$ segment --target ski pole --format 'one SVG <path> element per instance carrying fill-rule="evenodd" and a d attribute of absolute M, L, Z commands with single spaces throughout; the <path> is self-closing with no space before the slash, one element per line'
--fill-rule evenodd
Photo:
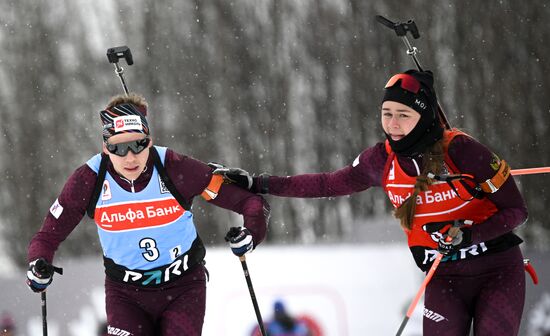
<path fill-rule="evenodd" d="M 43 259 L 39 259 L 36 263 L 36 268 L 43 274 L 47 274 L 53 277 L 54 273 L 63 274 L 63 269 L 50 264 Z M 43 335 L 46 336 L 48 335 L 47 320 L 47 298 L 45 290 L 41 292 L 41 307 L 42 317 Z"/>
<path fill-rule="evenodd" d="M 423 294 L 424 294 L 425 289 L 439 265 L 443 257 L 443 253 L 438 253 L 438 254 L 429 271 L 422 283 L 415 296 L 413 300 L 409 306 L 405 316 L 397 332 L 396 336 L 400 336 L 408 322 L 414 311 L 414 310 Z M 448 235 L 445 240 L 449 242 L 458 234 L 460 227 L 458 226 L 454 226 L 449 229 Z M 457 223 L 455 220 L 455 225 Z"/>
<path fill-rule="evenodd" d="M 533 282 L 536 286 L 539 283 L 538 276 L 534 268 L 531 264 L 530 259 L 526 258 L 524 260 L 524 267 L 526 272 L 530 275 Z"/>
<path fill-rule="evenodd" d="M 407 37 L 407 32 L 410 32 L 412 36 L 416 39 L 420 37 L 418 29 L 414 21 L 410 20 L 404 23 L 398 22 L 394 22 L 380 15 L 376 15 L 376 20 L 383 25 L 395 31 L 398 37 L 401 37 L 403 41 L 407 48 L 406 53 L 411 56 L 419 71 L 423 71 L 417 56 L 419 52 L 417 48 L 412 45 Z M 437 105 L 438 114 L 446 129 L 451 129 L 450 124 L 438 100 Z"/>
<path fill-rule="evenodd" d="M 408 322 L 413 313 L 415 308 L 424 292 L 427 285 L 430 281 L 434 273 L 438 267 L 444 254 L 439 253 L 436 258 L 429 271 L 422 283 L 421 286 L 417 292 L 415 297 L 409 306 L 405 316 L 397 332 L 396 336 L 400 336 Z"/>
<path fill-rule="evenodd" d="M 261 314 L 253 287 L 249 272 L 246 261 L 245 254 L 239 257 L 244 274 L 246 280 L 250 295 L 253 305 L 257 319 L 260 330 L 262 336 L 267 336 L 264 326 Z"/>
<path fill-rule="evenodd" d="M 107 57 L 110 63 L 113 63 L 115 68 L 115 72 L 119 78 L 121 82 L 124 91 L 127 96 L 129 93 L 128 89 L 123 76 L 124 70 L 121 66 L 119 66 L 118 62 L 120 58 L 125 58 L 127 65 L 133 65 L 133 57 L 130 50 L 128 46 L 122 46 L 118 47 L 114 47 L 107 50 Z"/>
<path fill-rule="evenodd" d="M 47 336 L 48 335 L 47 322 L 47 305 L 46 292 L 44 291 L 42 292 L 41 293 L 41 300 L 42 316 L 43 336 Z"/>
<path fill-rule="evenodd" d="M 535 168 L 514 169 L 511 170 L 511 174 L 516 176 L 519 175 L 538 174 L 546 173 L 550 173 L 550 167 L 539 167 Z"/>

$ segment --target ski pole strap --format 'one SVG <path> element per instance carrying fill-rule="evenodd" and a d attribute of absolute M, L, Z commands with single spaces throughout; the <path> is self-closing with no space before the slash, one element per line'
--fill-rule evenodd
<path fill-rule="evenodd" d="M 46 259 L 41 258 L 36 261 L 36 262 L 35 266 L 38 271 L 44 274 L 46 274 L 50 276 L 53 276 L 54 272 L 59 274 L 62 275 L 63 273 L 63 268 L 55 266 L 49 263 L 45 260 Z"/>
<path fill-rule="evenodd" d="M 537 285 L 539 281 L 538 280 L 538 276 L 533 266 L 531 265 L 530 261 L 531 260 L 526 258 L 525 260 L 524 258 L 524 265 L 526 272 L 530 275 L 532 280 L 535 285 Z"/>

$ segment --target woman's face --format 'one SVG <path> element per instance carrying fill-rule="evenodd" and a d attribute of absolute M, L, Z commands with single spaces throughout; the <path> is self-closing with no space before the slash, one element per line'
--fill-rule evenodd
<path fill-rule="evenodd" d="M 413 109 L 403 104 L 392 101 L 386 101 L 382 104 L 381 115 L 381 123 L 384 130 L 394 141 L 398 141 L 410 133 L 414 129 L 420 118 L 420 114 Z"/>
<path fill-rule="evenodd" d="M 103 145 L 103 152 L 108 155 L 117 173 L 129 180 L 136 180 L 145 168 L 149 154 L 149 149 L 152 145 L 152 140 L 146 149 L 137 154 L 133 153 L 130 149 L 125 156 L 120 156 L 109 152 L 106 147 L 105 142 Z M 113 136 L 108 139 L 108 144 L 116 144 L 129 142 L 144 139 L 145 135 L 141 133 L 125 133 L 119 134 Z"/>

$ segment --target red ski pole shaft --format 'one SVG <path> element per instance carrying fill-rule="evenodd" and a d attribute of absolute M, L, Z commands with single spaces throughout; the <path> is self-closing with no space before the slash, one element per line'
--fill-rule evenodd
<path fill-rule="evenodd" d="M 443 254 L 439 253 L 436 258 L 417 292 L 415 297 L 409 306 L 405 316 L 397 332 L 396 336 L 400 336 L 413 313 L 415 308 L 425 291 L 426 287 L 430 281 L 439 265 L 443 257 Z M 449 230 L 448 235 L 445 241 L 450 242 L 455 237 L 458 232 L 460 228 L 458 227 L 451 227 Z"/>
<path fill-rule="evenodd" d="M 415 308 L 423 294 L 427 285 L 430 281 L 434 273 L 438 267 L 440 263 L 443 256 L 442 254 L 438 254 L 438 255 L 431 267 L 421 286 L 417 292 L 415 297 L 409 306 L 405 316 L 397 332 L 396 336 L 400 336 L 413 313 Z"/>
<path fill-rule="evenodd" d="M 514 169 L 511 170 L 511 174 L 515 176 L 520 175 L 537 174 L 546 173 L 550 173 L 550 167 L 539 167 L 535 168 Z"/>

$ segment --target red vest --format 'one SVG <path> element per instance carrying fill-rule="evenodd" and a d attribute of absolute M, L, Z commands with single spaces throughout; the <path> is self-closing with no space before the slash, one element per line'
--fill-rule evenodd
<path fill-rule="evenodd" d="M 496 205 L 485 197 L 481 199 L 473 198 L 466 188 L 457 180 L 452 182 L 458 192 L 458 196 L 448 183 L 437 181 L 428 187 L 427 191 L 419 194 L 416 200 L 417 204 L 411 230 L 405 230 L 408 240 L 409 247 L 421 247 L 425 249 L 436 249 L 439 237 L 449 229 L 450 225 L 441 229 L 439 233 L 431 234 L 425 231 L 423 227 L 425 223 L 451 221 L 457 219 L 473 220 L 475 225 L 483 222 L 497 211 Z M 407 175 L 399 164 L 397 158 L 386 140 L 386 148 L 388 152 L 388 158 L 382 180 L 385 191 L 395 208 L 399 207 L 413 192 L 416 177 Z M 465 134 L 457 130 L 444 132 L 445 167 L 449 174 L 461 174 L 448 156 L 448 145 L 455 136 Z"/>

